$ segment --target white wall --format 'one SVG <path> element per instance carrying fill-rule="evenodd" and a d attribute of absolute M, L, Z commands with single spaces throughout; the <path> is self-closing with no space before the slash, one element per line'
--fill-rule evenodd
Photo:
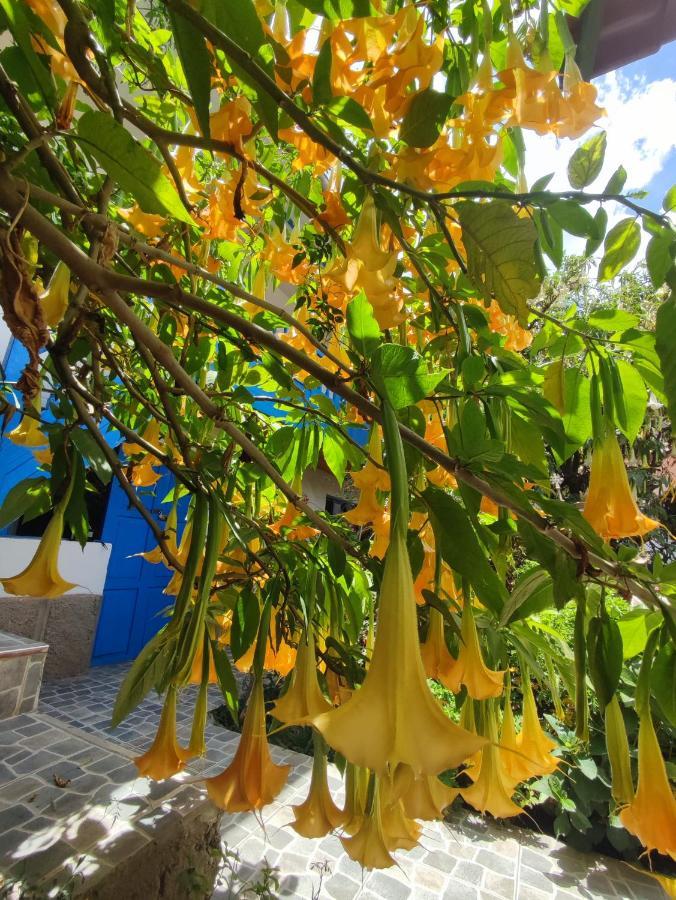
<path fill-rule="evenodd" d="M 98 542 L 88 542 L 83 550 L 77 542 L 63 540 L 61 544 L 59 555 L 59 572 L 64 579 L 77 585 L 68 594 L 102 594 L 112 545 Z M 0 537 L 0 577 L 11 577 L 23 571 L 33 557 L 39 543 L 39 538 L 25 537 Z M 0 583 L 0 598 L 10 596 L 3 591 Z"/>

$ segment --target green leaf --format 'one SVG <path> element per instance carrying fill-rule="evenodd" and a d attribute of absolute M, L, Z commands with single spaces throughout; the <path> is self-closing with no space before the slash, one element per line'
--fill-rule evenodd
<path fill-rule="evenodd" d="M 119 725 L 133 709 L 139 705 L 151 689 L 160 682 L 172 655 L 172 649 L 176 642 L 175 634 L 165 625 L 146 645 L 134 662 L 121 685 L 116 698 L 111 720 L 112 727 Z"/>
<path fill-rule="evenodd" d="M 48 511 L 52 504 L 49 479 L 42 477 L 25 479 L 17 483 L 8 491 L 0 508 L 0 530 L 23 516 L 28 521 Z"/>
<path fill-rule="evenodd" d="M 633 658 L 642 652 L 645 648 L 650 632 L 661 623 L 660 613 L 642 609 L 630 610 L 630 611 L 617 621 L 623 644 L 623 656 L 625 660 Z"/>
<path fill-rule="evenodd" d="M 568 176 L 569 182 L 574 189 L 579 190 L 583 189 L 597 178 L 603 166 L 607 141 L 606 133 L 602 131 L 589 139 L 573 153 L 568 165 Z"/>
<path fill-rule="evenodd" d="M 340 120 L 363 130 L 372 130 L 373 127 L 371 119 L 361 105 L 351 98 L 344 97 L 332 98 L 327 105 L 327 108 L 331 114 Z"/>
<path fill-rule="evenodd" d="M 615 364 L 620 378 L 624 408 L 626 416 L 626 425 L 620 426 L 630 444 L 634 442 L 644 421 L 648 397 L 644 381 L 637 369 L 630 363 L 623 359 L 617 359 Z"/>
<path fill-rule="evenodd" d="M 563 229 L 573 235 L 581 237 L 594 237 L 596 233 L 596 222 L 588 210 L 574 200 L 559 200 L 547 208 L 548 212 Z"/>
<path fill-rule="evenodd" d="M 351 342 L 355 350 L 364 358 L 369 359 L 381 343 L 380 328 L 374 315 L 373 308 L 362 290 L 360 293 L 349 302 L 347 308 L 347 326 Z"/>
<path fill-rule="evenodd" d="M 542 611 L 553 605 L 554 599 L 552 578 L 548 572 L 541 568 L 536 568 L 518 577 L 509 598 L 502 611 L 500 625 L 504 626 L 511 622 L 521 619 Z"/>
<path fill-rule="evenodd" d="M 674 240 L 669 232 L 663 232 L 652 237 L 648 244 L 646 252 L 646 262 L 653 287 L 660 288 L 665 282 L 669 271 L 675 262 L 672 256 L 675 249 Z"/>
<path fill-rule="evenodd" d="M 676 333 L 676 295 L 672 293 L 659 307 L 656 317 L 656 349 L 659 357 L 661 371 L 664 377 L 664 391 L 666 395 L 669 414 L 672 422 L 676 422 L 676 342 L 673 337 Z"/>
<path fill-rule="evenodd" d="M 641 233 L 639 223 L 632 218 L 625 218 L 615 225 L 606 236 L 604 244 L 604 254 L 600 262 L 598 276 L 601 281 L 609 280 L 616 276 L 635 256 L 640 246 Z"/>
<path fill-rule="evenodd" d="M 663 713 L 672 725 L 676 725 L 676 649 L 672 643 L 663 645 L 653 663 L 650 683 L 651 689 Z"/>
<path fill-rule="evenodd" d="M 322 453 L 325 461 L 328 467 L 335 477 L 339 485 L 343 484 L 348 459 L 345 449 L 346 440 L 342 434 L 331 428 L 325 432 L 322 447 Z"/>
<path fill-rule="evenodd" d="M 194 105 L 197 118 L 204 137 L 210 138 L 211 59 L 204 37 L 192 24 L 177 13 L 170 10 L 169 12 L 175 43 Z"/>
<path fill-rule="evenodd" d="M 431 146 L 438 138 L 454 101 L 450 95 L 427 88 L 414 95 L 404 118 L 400 132 L 401 139 L 411 147 L 424 148 Z"/>
<path fill-rule="evenodd" d="M 25 11 L 27 5 L 17 0 L 0 0 L 0 10 L 4 13 L 8 27 L 21 51 L 35 81 L 38 86 L 48 108 L 53 109 L 56 105 L 56 88 L 47 59 L 44 55 L 35 53 L 31 35 L 31 27 Z"/>
<path fill-rule="evenodd" d="M 75 466 L 75 470 L 71 477 L 73 481 L 72 493 L 64 515 L 64 520 L 70 529 L 73 538 L 78 541 L 83 549 L 87 542 L 89 535 L 89 520 L 85 500 L 86 481 L 84 464 L 80 453 L 74 453 L 70 464 Z"/>
<path fill-rule="evenodd" d="M 664 211 L 668 213 L 676 209 L 676 185 L 672 185 L 666 193 L 662 203 L 662 207 Z"/>
<path fill-rule="evenodd" d="M 465 202 L 456 207 L 458 213 L 468 260 L 468 272 L 475 284 L 486 298 L 495 298 L 505 313 L 516 316 L 521 324 L 525 325 L 528 317 L 527 300 L 536 296 L 541 288 L 535 261 L 535 243 L 537 234 L 531 219 L 519 217 L 509 204 L 503 201 L 495 201 L 488 204 Z"/>
<path fill-rule="evenodd" d="M 366 17 L 375 14 L 369 0 L 298 0 L 299 4 L 317 15 L 323 16 L 332 21 L 339 21 L 343 19 Z"/>
<path fill-rule="evenodd" d="M 606 612 L 599 617 L 592 619 L 589 625 L 587 641 L 590 674 L 602 710 L 610 702 L 619 684 L 623 660 L 623 649 L 621 632 L 616 622 L 609 618 Z"/>
<path fill-rule="evenodd" d="M 609 333 L 633 328 L 638 325 L 639 321 L 638 317 L 624 310 L 617 308 L 602 308 L 593 312 L 588 316 L 587 321 L 590 326 Z"/>
<path fill-rule="evenodd" d="M 237 683 L 227 651 L 215 640 L 211 640 L 210 643 L 216 672 L 220 688 L 229 710 L 235 721 L 238 719 L 238 694 Z"/>
<path fill-rule="evenodd" d="M 597 251 L 604 239 L 606 232 L 608 221 L 608 214 L 604 207 L 599 207 L 594 216 L 594 226 L 595 230 L 594 235 L 587 240 L 584 253 L 585 257 L 589 257 Z"/>
<path fill-rule="evenodd" d="M 452 569 L 468 579 L 482 603 L 499 617 L 507 598 L 505 587 L 490 564 L 485 550 L 480 543 L 471 521 L 462 506 L 448 494 L 433 487 L 428 487 L 423 494 L 423 498 L 428 508 L 436 539 L 444 559 Z"/>
<path fill-rule="evenodd" d="M 621 192 L 627 180 L 627 173 L 624 166 L 620 165 L 615 171 L 609 180 L 603 192 L 606 194 L 617 194 Z"/>
<path fill-rule="evenodd" d="M 414 404 L 433 393 L 440 381 L 448 374 L 448 370 L 439 370 L 432 374 L 428 374 L 424 360 L 411 348 L 395 344 L 382 344 L 375 351 L 371 373 L 375 387 L 388 398 L 396 410 Z"/>
<path fill-rule="evenodd" d="M 236 661 L 242 657 L 250 647 L 258 630 L 260 618 L 260 610 L 258 598 L 248 587 L 239 593 L 233 613 L 231 636 L 231 647 L 233 658 Z"/>
<path fill-rule="evenodd" d="M 99 445 L 89 431 L 83 428 L 76 428 L 69 433 L 72 441 L 84 458 L 91 465 L 92 469 L 101 482 L 105 485 L 109 483 L 112 477 L 112 469 L 107 459 L 103 453 Z"/>
<path fill-rule="evenodd" d="M 578 767 L 582 773 L 587 779 L 592 780 L 596 779 L 598 775 L 598 768 L 596 762 L 591 758 L 587 758 L 578 760 Z"/>
<path fill-rule="evenodd" d="M 156 214 L 168 214 L 185 223 L 194 224 L 173 186 L 163 173 L 160 161 L 134 139 L 128 131 L 108 114 L 91 109 L 78 120 L 77 139 L 90 152 L 108 175 L 122 188 L 134 196 L 143 211 Z"/>
<path fill-rule="evenodd" d="M 331 75 L 332 57 L 331 42 L 327 39 L 323 43 L 316 62 L 313 76 L 312 89 L 313 103 L 315 106 L 330 103 L 333 98 L 333 94 L 331 86 Z"/>

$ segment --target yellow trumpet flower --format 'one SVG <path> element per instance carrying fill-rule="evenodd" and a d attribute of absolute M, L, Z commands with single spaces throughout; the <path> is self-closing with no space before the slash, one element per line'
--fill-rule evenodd
<path fill-rule="evenodd" d="M 296 663 L 297 653 L 296 648 L 287 643 L 283 637 L 277 646 L 276 618 L 272 616 L 270 626 L 270 633 L 266 645 L 266 651 L 263 666 L 265 670 L 277 672 L 280 676 L 287 676 Z M 242 672 L 248 672 L 252 665 L 256 646 L 255 640 L 244 655 L 235 661 L 236 668 Z"/>
<path fill-rule="evenodd" d="M 500 748 L 504 770 L 508 778 L 516 784 L 529 779 L 538 773 L 533 762 L 525 758 L 518 744 L 513 712 L 509 697 L 505 697 L 502 723 L 500 735 Z"/>
<path fill-rule="evenodd" d="M 488 812 L 496 818 L 505 818 L 520 815 L 522 811 L 512 800 L 515 784 L 508 776 L 505 770 L 501 753 L 497 741 L 497 727 L 494 710 L 487 709 L 487 736 L 490 743 L 482 749 L 479 775 L 471 786 L 460 790 L 461 795 L 465 801 L 482 813 Z"/>
<path fill-rule="evenodd" d="M 421 647 L 421 655 L 427 677 L 434 679 L 451 689 L 451 684 L 455 684 L 452 674 L 457 661 L 450 654 L 445 640 L 443 616 L 439 610 L 431 607 L 429 617 L 429 625 L 426 637 Z"/>
<path fill-rule="evenodd" d="M 636 793 L 631 803 L 620 812 L 620 820 L 626 829 L 636 836 L 648 851 L 655 850 L 676 859 L 676 801 L 667 774 L 663 757 L 657 738 L 649 708 L 640 715 L 638 745 L 638 780 Z"/>
<path fill-rule="evenodd" d="M 461 631 L 462 640 L 458 657 L 452 671 L 448 676 L 447 686 L 455 693 L 459 692 L 462 684 L 464 684 L 470 697 L 477 700 L 482 700 L 500 695 L 503 690 L 504 670 L 496 671 L 489 669 L 484 663 L 471 604 L 468 600 L 463 608 Z"/>
<path fill-rule="evenodd" d="M 16 576 L 0 579 L 6 592 L 18 596 L 27 596 L 52 599 L 62 595 L 77 586 L 73 583 L 67 582 L 61 577 L 58 567 L 58 559 L 63 531 L 64 514 L 71 495 L 73 481 L 64 497 L 56 507 L 30 563 Z"/>
<path fill-rule="evenodd" d="M 272 710 L 273 715 L 281 722 L 288 724 L 308 724 L 315 717 L 331 709 L 331 704 L 324 698 L 318 683 L 314 635 L 312 625 L 309 625 L 305 635 L 299 642 L 295 666 L 291 674 L 287 691 L 275 704 Z"/>
<path fill-rule="evenodd" d="M 551 774 L 560 764 L 560 760 L 552 755 L 551 751 L 557 746 L 556 742 L 547 736 L 540 723 L 531 683 L 529 676 L 525 673 L 523 681 L 523 720 L 522 729 L 516 739 L 516 748 L 525 758 L 524 762 L 530 763 L 530 777 Z"/>
<path fill-rule="evenodd" d="M 385 779 L 380 785 L 381 795 L 381 818 L 384 839 L 388 850 L 402 849 L 409 850 L 416 846 L 421 833 L 421 826 L 413 819 L 407 816 L 401 799 L 392 788 Z"/>
<path fill-rule="evenodd" d="M 390 854 L 384 833 L 382 818 L 380 793 L 377 783 L 373 795 L 370 809 L 363 819 L 358 830 L 350 837 L 341 837 L 341 842 L 346 852 L 351 859 L 359 863 L 365 868 L 388 868 L 395 865 L 395 860 Z"/>
<path fill-rule="evenodd" d="M 402 763 L 410 765 L 415 775 L 426 774 L 433 775 L 457 765 L 486 743 L 484 738 L 466 732 L 447 717 L 427 686 L 418 640 L 415 593 L 405 540 L 398 529 L 387 552 L 381 587 L 377 629 L 371 662 L 363 684 L 345 704 L 314 719 L 313 723 L 331 746 L 353 763 L 383 774 Z"/>
<path fill-rule="evenodd" d="M 360 828 L 364 818 L 366 808 L 368 781 L 368 774 L 366 770 L 347 761 L 345 769 L 345 805 L 343 811 L 343 829 L 347 834 L 354 835 Z"/>
<path fill-rule="evenodd" d="M 443 818 L 443 811 L 452 804 L 459 792 L 458 789 L 448 787 L 436 776 L 427 775 L 411 779 L 401 798 L 405 814 L 410 818 L 429 821 Z"/>
<path fill-rule="evenodd" d="M 314 754 L 311 784 L 308 796 L 302 804 L 293 806 L 294 821 L 291 825 L 297 833 L 306 838 L 317 838 L 325 836 L 331 831 L 344 823 L 346 816 L 345 811 L 341 811 L 335 804 L 331 796 L 328 784 L 327 773 L 326 745 L 319 735 L 314 734 Z"/>
<path fill-rule="evenodd" d="M 42 313 L 45 324 L 51 328 L 55 328 L 62 320 L 68 306 L 71 274 L 69 268 L 60 260 L 53 273 L 47 288 L 40 296 Z"/>
<path fill-rule="evenodd" d="M 175 686 L 170 686 L 163 706 L 159 727 L 152 745 L 144 754 L 134 759 L 139 774 L 157 780 L 163 780 L 179 772 L 184 766 L 189 754 L 178 745 L 176 734 L 176 714 L 177 692 Z"/>
<path fill-rule="evenodd" d="M 228 767 L 219 775 L 206 779 L 205 784 L 209 797 L 216 806 L 229 812 L 241 812 L 259 809 L 271 802 L 282 789 L 288 777 L 290 765 L 278 766 L 271 759 L 265 724 L 265 708 L 262 681 L 256 676 L 250 698 L 236 754 Z"/>
<path fill-rule="evenodd" d="M 40 420 L 24 414 L 19 425 L 6 435 L 15 445 L 33 448 L 44 447 L 47 442 L 47 438 L 41 430 L 41 425 Z M 35 410 L 39 415 L 40 410 L 38 406 Z"/>
<path fill-rule="evenodd" d="M 593 449 L 589 488 L 584 506 L 583 515 L 598 534 L 605 540 L 636 536 L 642 536 L 656 528 L 662 527 L 660 523 L 646 516 L 638 509 L 629 484 L 627 473 L 618 441 L 613 428 L 607 428 L 606 433 Z"/>

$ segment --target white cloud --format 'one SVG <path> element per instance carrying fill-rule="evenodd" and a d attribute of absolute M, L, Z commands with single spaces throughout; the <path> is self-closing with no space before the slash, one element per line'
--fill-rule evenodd
<path fill-rule="evenodd" d="M 620 164 L 624 166 L 628 174 L 625 190 L 645 188 L 656 174 L 661 172 L 670 153 L 676 149 L 676 80 L 669 78 L 648 82 L 644 78 L 623 76 L 621 72 L 612 72 L 596 81 L 599 93 L 598 103 L 606 109 L 607 115 L 597 124 L 607 132 L 608 143 L 603 171 L 591 189 L 601 190 L 610 176 Z M 578 141 L 565 140 L 559 141 L 554 136 L 540 137 L 532 133 L 526 133 L 526 168 L 529 184 L 541 176 L 553 172 L 554 176 L 550 185 L 552 190 L 565 190 L 570 188 L 566 173 L 568 161 L 576 146 L 584 141 L 591 132 Z"/>

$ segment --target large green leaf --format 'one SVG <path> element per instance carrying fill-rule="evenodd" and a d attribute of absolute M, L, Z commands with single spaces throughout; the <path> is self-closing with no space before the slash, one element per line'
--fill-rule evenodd
<path fill-rule="evenodd" d="M 49 479 L 42 477 L 24 479 L 17 483 L 8 491 L 0 508 L 0 530 L 23 516 L 27 521 L 46 512 L 51 508 L 52 502 Z"/>
<path fill-rule="evenodd" d="M 457 206 L 468 262 L 468 273 L 487 299 L 494 297 L 505 312 L 516 316 L 523 326 L 528 316 L 527 301 L 539 293 L 540 283 L 535 261 L 536 228 L 530 219 L 519 217 L 508 202 L 494 201 L 488 204 L 465 202 Z"/>
<path fill-rule="evenodd" d="M 661 648 L 654 661 L 651 672 L 651 689 L 658 702 L 663 713 L 672 725 L 676 725 L 676 650 L 672 644 L 666 644 Z"/>
<path fill-rule="evenodd" d="M 453 104 L 454 98 L 445 93 L 441 93 L 430 88 L 415 94 L 409 106 L 400 130 L 400 138 L 411 147 L 424 148 L 431 146 L 437 139 Z"/>
<path fill-rule="evenodd" d="M 172 184 L 164 174 L 160 161 L 134 139 L 125 128 L 106 113 L 90 110 L 80 118 L 76 136 L 84 148 L 90 152 L 108 175 L 122 188 L 134 196 L 143 211 L 156 214 L 167 214 L 189 224 L 194 224 Z"/>
<path fill-rule="evenodd" d="M 551 576 L 545 569 L 537 567 L 518 577 L 516 582 L 502 613 L 500 624 L 504 626 L 510 622 L 525 618 L 546 609 L 554 604 L 554 596 L 553 585 Z"/>
<path fill-rule="evenodd" d="M 602 131 L 589 139 L 573 153 L 568 166 L 568 176 L 571 186 L 577 190 L 581 190 L 595 180 L 600 173 L 603 165 L 607 141 L 606 133 Z"/>
<path fill-rule="evenodd" d="M 674 337 L 676 333 L 676 294 L 672 293 L 659 307 L 656 318 L 656 348 L 660 363 L 660 368 L 664 378 L 664 391 L 666 395 L 669 413 L 672 422 L 676 422 L 676 341 Z"/>
<path fill-rule="evenodd" d="M 333 21 L 338 21 L 345 19 L 371 16 L 375 12 L 369 0 L 298 0 L 299 4 L 317 15 L 321 15 Z"/>
<path fill-rule="evenodd" d="M 621 385 L 621 396 L 624 408 L 626 420 L 626 424 L 618 423 L 630 443 L 635 440 L 644 421 L 647 404 L 647 391 L 642 377 L 635 367 L 625 359 L 617 359 L 616 365 Z"/>
<path fill-rule="evenodd" d="M 53 108 L 56 102 L 56 87 L 46 57 L 35 52 L 31 35 L 32 28 L 27 16 L 31 11 L 27 4 L 11 0 L 0 0 L 0 9 L 4 14 L 13 37 L 21 51 L 33 77 L 48 107 Z"/>
<path fill-rule="evenodd" d="M 141 702 L 152 688 L 158 686 L 170 661 L 176 638 L 175 632 L 166 626 L 148 642 L 134 662 L 118 691 L 111 719 L 111 725 L 115 728 Z"/>
<path fill-rule="evenodd" d="M 433 487 L 428 487 L 423 494 L 423 498 L 428 508 L 435 535 L 443 557 L 450 567 L 469 580 L 478 597 L 484 605 L 497 615 L 501 614 L 503 606 L 507 599 L 505 587 L 490 564 L 486 550 L 482 546 L 467 514 L 461 505 L 447 493 Z"/>
<path fill-rule="evenodd" d="M 203 35 L 188 21 L 175 12 L 169 11 L 174 38 L 186 79 L 194 105 L 197 118 L 204 137 L 210 137 L 211 58 Z"/>
<path fill-rule="evenodd" d="M 377 389 L 390 400 L 396 410 L 413 404 L 430 395 L 449 370 L 441 370 L 429 375 L 424 361 L 412 348 L 394 344 L 382 344 L 375 351 L 371 373 L 373 381 Z"/>
<path fill-rule="evenodd" d="M 380 328 L 374 315 L 373 308 L 362 291 L 347 304 L 347 326 L 351 342 L 356 351 L 366 358 L 370 358 L 380 344 Z"/>
<path fill-rule="evenodd" d="M 635 219 L 628 217 L 617 223 L 607 234 L 604 244 L 604 254 L 600 262 L 598 276 L 601 281 L 613 279 L 634 257 L 640 248 L 641 232 L 640 227 Z"/>
<path fill-rule="evenodd" d="M 609 617 L 606 612 L 600 616 L 591 620 L 588 631 L 588 653 L 590 674 L 602 710 L 609 703 L 618 687 L 621 674 L 623 659 L 622 635 L 616 622 Z"/>

